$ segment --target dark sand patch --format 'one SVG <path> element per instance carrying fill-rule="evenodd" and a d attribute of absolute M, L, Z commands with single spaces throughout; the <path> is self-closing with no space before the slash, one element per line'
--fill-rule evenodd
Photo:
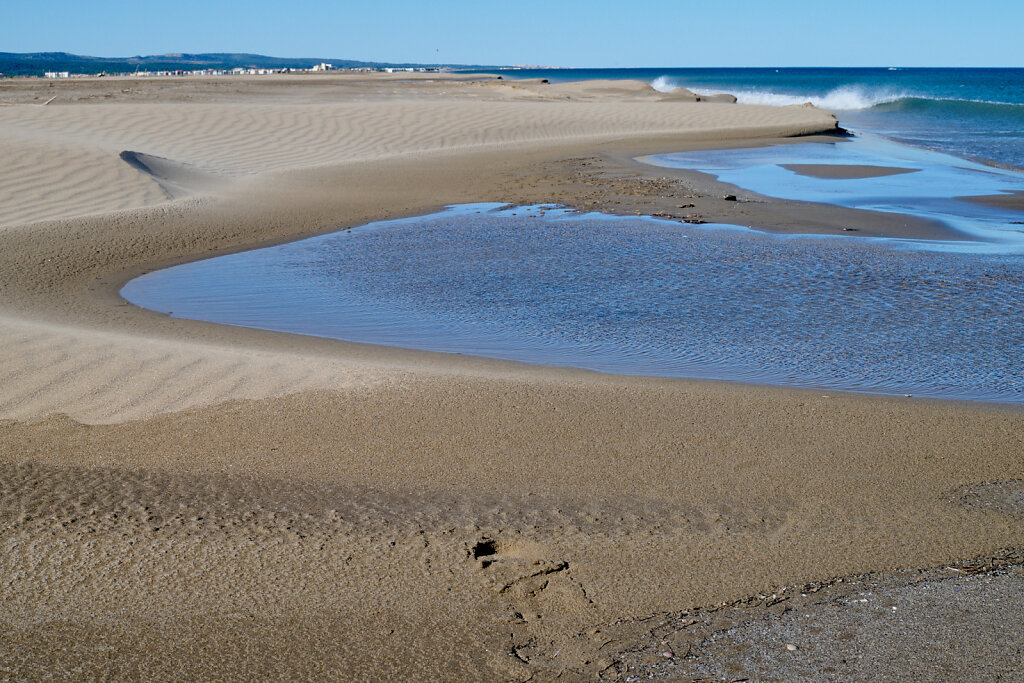
<path fill-rule="evenodd" d="M 922 169 L 867 165 L 831 164 L 779 164 L 780 167 L 800 175 L 822 179 L 841 180 L 863 179 L 905 174 L 917 172 Z"/>
<path fill-rule="evenodd" d="M 964 487 L 953 492 L 951 500 L 967 506 L 974 509 L 992 511 L 1013 516 L 1024 517 L 1024 480 L 1015 479 L 1011 480 L 990 482 Z"/>
<path fill-rule="evenodd" d="M 616 662 L 616 671 L 627 680 L 757 680 L 800 681 L 847 680 L 1001 680 L 1019 675 L 1024 632 L 1019 626 L 1024 606 L 1024 572 L 1019 551 L 1005 550 L 992 557 L 925 570 L 910 570 L 832 580 L 760 594 L 733 604 L 696 610 L 672 617 L 653 629 L 645 648 L 625 653 Z"/>
<path fill-rule="evenodd" d="M 640 213 L 690 223 L 727 223 L 780 234 L 835 234 L 912 239 L 953 240 L 970 239 L 966 235 L 938 221 L 905 214 L 857 209 L 821 203 L 781 199 L 763 195 L 719 180 L 713 175 L 696 171 L 656 166 L 645 162 L 642 154 L 625 155 L 612 152 L 594 156 L 576 157 L 538 168 L 537 181 L 544 179 L 549 198 L 579 209 L 624 215 Z M 832 136 L 801 137 L 800 142 L 773 140 L 773 144 L 810 144 L 834 141 Z M 538 195 L 534 193 L 515 196 L 520 203 L 530 203 Z M 556 185 L 550 182 L 551 177 L 566 178 Z M 730 195 L 737 197 L 738 201 L 723 200 Z"/>

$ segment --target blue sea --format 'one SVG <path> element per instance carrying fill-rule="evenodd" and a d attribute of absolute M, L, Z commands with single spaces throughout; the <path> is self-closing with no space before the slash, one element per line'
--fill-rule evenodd
<path fill-rule="evenodd" d="M 784 106 L 809 102 L 834 112 L 843 128 L 876 133 L 902 142 L 992 164 L 1024 168 L 1024 68 L 957 69 L 943 68 L 760 68 L 725 69 L 647 68 L 643 69 L 509 69 L 496 72 L 510 78 L 546 78 L 553 82 L 592 79 L 638 79 L 664 92 L 680 86 L 700 94 L 730 93 L 742 103 Z"/>

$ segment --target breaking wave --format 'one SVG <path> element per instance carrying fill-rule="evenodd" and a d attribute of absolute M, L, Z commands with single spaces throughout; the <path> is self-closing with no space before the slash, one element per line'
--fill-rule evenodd
<path fill-rule="evenodd" d="M 965 99 L 924 97 L 910 92 L 850 85 L 837 87 L 823 94 L 792 94 L 763 89 L 697 86 L 691 85 L 684 86 L 676 80 L 667 76 L 660 76 L 651 82 L 652 87 L 661 92 L 669 92 L 679 87 L 686 87 L 698 95 L 708 95 L 726 93 L 734 95 L 739 103 L 746 104 L 777 106 L 801 105 L 808 102 L 820 108 L 833 111 L 848 111 L 865 110 L 874 108 L 905 111 L 941 110 L 945 114 L 1001 114 L 1016 117 L 1024 115 L 1024 104 L 1008 102 Z"/>
<path fill-rule="evenodd" d="M 660 92 L 670 92 L 680 86 L 667 76 L 659 76 L 650 83 L 651 87 Z"/>
<path fill-rule="evenodd" d="M 797 105 L 809 102 L 815 106 L 823 109 L 844 111 L 868 109 L 880 105 L 899 101 L 908 98 L 909 94 L 904 92 L 884 91 L 872 92 L 862 88 L 851 86 L 844 86 L 832 90 L 823 95 L 793 95 L 757 90 L 746 90 L 733 93 L 740 103 L 778 106 Z"/>
<path fill-rule="evenodd" d="M 726 92 L 737 97 L 738 103 L 777 106 L 801 105 L 808 102 L 822 109 L 844 111 L 868 109 L 877 105 L 900 101 L 910 97 L 910 93 L 884 90 L 873 91 L 859 86 L 841 86 L 822 95 L 790 94 L 775 92 L 770 90 L 748 89 L 711 88 L 696 86 L 686 86 L 698 95 L 708 95 Z M 678 87 L 684 87 L 668 76 L 661 76 L 650 82 L 653 88 L 661 92 L 669 92 Z"/>

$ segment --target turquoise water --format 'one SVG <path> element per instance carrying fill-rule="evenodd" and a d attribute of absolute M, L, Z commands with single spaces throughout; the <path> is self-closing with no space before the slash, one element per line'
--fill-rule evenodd
<path fill-rule="evenodd" d="M 426 217 L 385 222 L 283 245 L 215 258 L 150 273 L 128 283 L 121 294 L 133 303 L 180 317 L 393 346 L 460 353 L 618 373 L 720 379 L 834 389 L 1024 403 L 1024 324 L 1024 256 L 1014 253 L 991 254 L 914 250 L 892 240 L 769 235 L 731 226 L 689 226 L 665 220 L 572 213 L 555 207 L 504 207 L 471 204 Z"/>
<path fill-rule="evenodd" d="M 505 77 L 547 78 L 553 81 L 607 78 L 643 80 L 664 91 L 683 86 L 699 94 L 732 93 L 743 103 L 778 105 L 798 104 L 808 101 L 836 113 L 842 126 L 858 131 L 873 132 L 903 142 L 964 157 L 1024 168 L 1024 69 L 785 68 L 707 69 L 654 68 L 648 69 L 574 69 L 502 70 Z"/>

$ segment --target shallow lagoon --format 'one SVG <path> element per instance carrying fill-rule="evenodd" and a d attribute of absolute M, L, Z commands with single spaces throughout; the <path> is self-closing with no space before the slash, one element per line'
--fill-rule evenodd
<path fill-rule="evenodd" d="M 214 258 L 147 274 L 127 284 L 121 294 L 131 302 L 178 317 L 409 348 L 453 352 L 627 374 L 720 379 L 873 392 L 1024 403 L 1024 307 L 1024 257 L 1015 250 L 983 254 L 921 249 L 893 240 L 769 235 L 731 226 L 690 226 L 663 220 L 573 213 L 553 207 L 466 205 L 429 216 L 384 222 L 269 248 Z"/>
<path fill-rule="evenodd" d="M 966 251 L 985 253 L 1016 251 L 1024 254 L 1024 213 L 980 205 L 960 198 L 1024 192 L 1024 174 L 1015 170 L 995 168 L 934 151 L 904 145 L 876 136 L 863 134 L 827 143 L 774 145 L 754 148 L 717 150 L 648 156 L 642 160 L 653 165 L 702 171 L 716 176 L 722 181 L 772 197 L 834 204 L 847 207 L 906 214 L 943 222 L 976 242 L 972 244 L 923 241 L 907 243 L 907 248 Z M 851 179 L 822 178 L 798 172 L 786 167 L 796 165 L 831 167 L 869 166 L 913 171 L 891 175 Z"/>

